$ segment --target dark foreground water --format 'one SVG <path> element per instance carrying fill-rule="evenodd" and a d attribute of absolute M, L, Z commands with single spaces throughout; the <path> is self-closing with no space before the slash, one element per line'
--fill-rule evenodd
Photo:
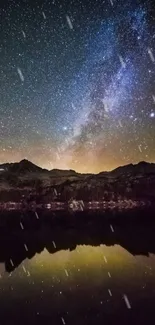
<path fill-rule="evenodd" d="M 134 227 L 133 223 L 124 226 L 115 223 L 103 224 L 97 229 L 89 225 L 87 229 L 50 229 L 46 227 L 39 227 L 36 231 L 23 232 L 1 233 L 0 242 L 0 324 L 64 324 L 75 324 L 79 325 L 86 324 L 155 324 L 155 256 L 148 251 L 154 252 L 155 244 L 155 223 L 151 222 L 143 225 L 138 224 Z"/>

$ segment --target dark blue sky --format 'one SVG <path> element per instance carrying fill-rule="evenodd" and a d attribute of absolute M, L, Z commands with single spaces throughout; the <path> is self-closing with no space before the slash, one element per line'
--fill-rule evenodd
<path fill-rule="evenodd" d="M 155 37 L 154 16 L 155 10 L 153 1 L 119 1 L 115 0 L 97 1 L 28 1 L 6 1 L 0 5 L 0 83 L 0 162 L 15 161 L 26 158 L 46 168 L 71 168 L 82 171 L 98 171 L 141 160 L 155 161 Z"/>

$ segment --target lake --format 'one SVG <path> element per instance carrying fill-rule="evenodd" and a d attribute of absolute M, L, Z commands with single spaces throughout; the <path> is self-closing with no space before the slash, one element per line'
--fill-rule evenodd
<path fill-rule="evenodd" d="M 44 321 L 47 324 L 75 324 L 79 325 L 86 324 L 155 324 L 155 257 L 152 253 L 148 256 L 134 256 L 125 249 L 117 244 L 110 246 L 102 244 L 97 246 L 89 245 L 78 245 L 73 249 L 61 249 L 52 254 L 45 248 L 38 253 L 34 251 L 30 253 L 29 258 L 25 258 L 12 272 L 5 272 L 5 263 L 1 261 L 0 268 L 0 324 L 43 324 Z M 57 242 L 52 237 L 53 250 L 57 248 Z M 5 261 L 12 256 L 6 250 L 5 253 Z M 14 263 L 13 258 L 9 261 L 13 269 Z"/>

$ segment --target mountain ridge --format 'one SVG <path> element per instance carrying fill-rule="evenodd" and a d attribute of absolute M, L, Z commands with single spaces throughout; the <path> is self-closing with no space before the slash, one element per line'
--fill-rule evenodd
<path fill-rule="evenodd" d="M 42 168 L 34 164 L 27 160 L 23 160 L 18 163 L 8 163 L 0 165 L 0 202 L 20 202 L 23 200 L 35 200 L 33 201 L 48 203 L 54 200 L 60 200 L 62 203 L 74 198 L 78 200 L 91 201 L 113 200 L 118 201 L 122 198 L 122 200 L 131 200 L 136 201 L 137 199 L 146 202 L 150 201 L 154 202 L 155 198 L 155 164 L 142 161 L 137 164 L 130 164 L 123 166 L 121 166 L 109 172 L 101 172 L 97 174 L 80 174 L 73 170 L 64 170 L 54 169 L 50 171 Z"/>
<path fill-rule="evenodd" d="M 86 175 L 90 176 L 91 175 L 98 176 L 112 174 L 116 174 L 123 171 L 129 172 L 130 171 L 131 172 L 138 169 L 144 171 L 150 168 L 155 172 L 155 163 L 150 163 L 145 161 L 141 161 L 135 164 L 129 164 L 121 166 L 119 166 L 114 169 L 110 171 L 104 171 L 104 170 L 98 173 L 79 173 L 72 169 L 60 169 L 56 168 L 49 170 L 41 167 L 26 159 L 22 159 L 21 161 L 12 163 L 6 163 L 0 164 L 0 169 L 1 173 L 2 171 L 6 172 L 6 171 L 14 173 L 21 172 L 44 172 L 59 176 L 60 176 L 64 173 L 70 175 L 68 174 L 77 175 Z"/>

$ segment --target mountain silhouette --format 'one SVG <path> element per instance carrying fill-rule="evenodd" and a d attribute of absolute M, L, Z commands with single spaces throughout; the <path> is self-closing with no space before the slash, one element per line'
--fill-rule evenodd
<path fill-rule="evenodd" d="M 101 201 L 104 199 L 108 201 L 112 200 L 117 201 L 126 199 L 135 201 L 140 199 L 144 202 L 149 201 L 153 202 L 155 198 L 155 164 L 142 161 L 137 164 L 130 164 L 125 166 L 121 166 L 109 172 L 101 172 L 97 174 L 82 174 L 72 170 L 61 170 L 57 169 L 49 170 L 44 169 L 25 159 L 15 163 L 0 164 L 0 187 L 1 191 L 0 202 L 6 202 L 11 201 L 20 203 L 23 197 L 33 197 L 33 201 L 49 203 L 57 198 L 59 192 L 59 200 L 64 202 L 69 200 L 72 198 L 85 201 Z M 52 193 L 56 193 L 53 197 Z"/>
<path fill-rule="evenodd" d="M 93 174 L 89 173 L 85 174 L 79 173 L 73 170 L 69 170 L 55 169 L 50 170 L 44 169 L 38 166 L 30 161 L 26 159 L 24 159 L 19 162 L 11 163 L 6 163 L 0 164 L 0 170 L 2 174 L 2 172 L 17 173 L 24 173 L 31 172 L 35 173 L 40 172 L 38 173 L 45 172 L 49 172 L 51 176 L 57 176 L 59 177 L 65 175 L 69 176 L 82 175 L 86 176 L 86 175 L 90 176 L 91 175 L 101 176 L 102 174 L 108 176 L 115 176 L 123 174 L 134 173 L 132 174 L 139 173 L 155 173 L 155 163 L 150 163 L 143 161 L 140 162 L 136 164 L 130 164 L 123 166 L 118 167 L 115 169 L 111 171 L 103 171 L 97 174 Z"/>
<path fill-rule="evenodd" d="M 114 217 L 112 213 L 105 219 L 97 214 L 93 216 L 87 214 L 85 219 L 82 219 L 80 213 L 76 216 L 66 215 L 66 222 L 62 222 L 61 218 L 61 214 L 56 217 L 50 214 L 47 216 L 44 212 L 39 215 L 39 219 L 36 220 L 35 213 L 29 213 L 31 214 L 24 219 L 17 219 L 15 224 L 6 228 L 4 227 L 0 229 L 0 263 L 5 263 L 6 271 L 11 272 L 27 258 L 32 258 L 37 253 L 41 253 L 46 248 L 49 253 L 53 254 L 58 251 L 65 250 L 75 250 L 77 245 L 85 245 L 98 246 L 102 244 L 109 246 L 119 245 L 121 246 L 133 255 L 142 255 L 149 256 L 150 253 L 155 253 L 155 239 L 154 235 L 155 231 L 154 213 L 150 209 L 149 214 L 149 218 L 146 218 L 146 211 L 133 212 L 120 215 Z M 21 229 L 20 224 L 21 220 L 25 229 Z M 111 223 L 113 228 L 111 232 Z M 25 250 L 25 242 L 27 247 Z"/>

